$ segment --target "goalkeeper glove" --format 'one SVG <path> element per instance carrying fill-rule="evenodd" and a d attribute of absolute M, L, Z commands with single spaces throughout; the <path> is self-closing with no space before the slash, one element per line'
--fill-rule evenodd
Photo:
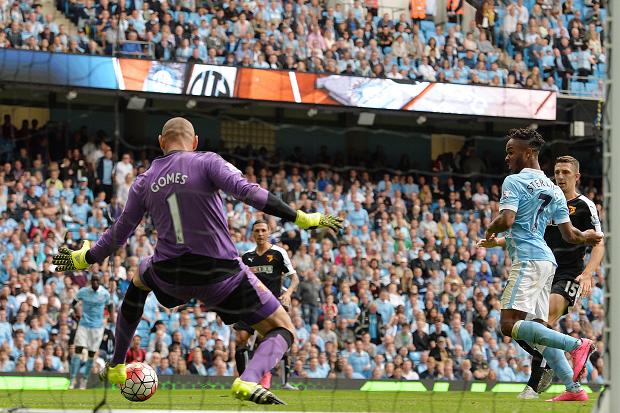
<path fill-rule="evenodd" d="M 304 229 L 329 228 L 337 232 L 338 230 L 343 228 L 343 222 L 342 218 L 336 216 L 328 215 L 324 215 L 320 213 L 312 213 L 308 214 L 300 210 L 297 210 L 295 224 L 301 228 Z"/>
<path fill-rule="evenodd" d="M 73 251 L 64 246 L 59 248 L 58 254 L 54 255 L 52 262 L 56 267 L 56 271 L 62 272 L 66 271 L 81 270 L 88 268 L 89 264 L 86 260 L 86 254 L 90 248 L 90 242 L 86 240 L 82 243 L 82 247 L 78 250 Z"/>

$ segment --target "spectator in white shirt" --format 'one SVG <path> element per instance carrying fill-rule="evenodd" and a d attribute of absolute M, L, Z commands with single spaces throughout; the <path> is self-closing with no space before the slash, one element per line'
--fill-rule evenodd
<path fill-rule="evenodd" d="M 131 159 L 130 154 L 126 153 L 122 155 L 122 161 L 118 162 L 115 168 L 115 173 L 114 173 L 116 184 L 120 186 L 125 182 L 125 178 L 128 173 L 133 173 L 133 164 L 131 163 Z"/>
<path fill-rule="evenodd" d="M 401 73 L 399 73 L 398 68 L 396 64 L 393 64 L 391 67 L 390 71 L 386 74 L 386 77 L 390 79 L 403 79 L 403 77 Z"/>
<path fill-rule="evenodd" d="M 418 71 L 422 77 L 424 81 L 436 81 L 436 73 L 433 67 L 429 65 L 427 56 L 423 56 L 425 57 L 422 57 L 422 61 L 418 68 Z"/>
<path fill-rule="evenodd" d="M 528 24 L 529 18 L 529 11 L 526 6 L 523 5 L 523 0 L 518 0 L 516 7 L 518 12 L 518 21 L 524 25 Z"/>

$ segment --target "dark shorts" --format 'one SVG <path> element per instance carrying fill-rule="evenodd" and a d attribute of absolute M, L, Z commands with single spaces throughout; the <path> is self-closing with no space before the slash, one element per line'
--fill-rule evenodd
<path fill-rule="evenodd" d="M 556 273 L 556 277 L 554 279 L 551 290 L 551 294 L 557 294 L 562 296 L 569 302 L 568 308 L 572 307 L 574 306 L 578 291 L 579 291 L 579 283 L 575 281 L 576 275 L 571 276 L 565 275 L 558 277 Z M 569 313 L 567 309 L 564 313 L 565 314 Z"/>
<path fill-rule="evenodd" d="M 249 335 L 253 335 L 255 331 L 250 325 L 243 321 L 238 321 L 240 322 L 236 322 L 233 326 L 234 330 L 239 331 L 245 331 L 249 333 Z"/>
<path fill-rule="evenodd" d="M 171 308 L 182 305 L 193 299 L 201 300 L 209 311 L 215 311 L 227 325 L 242 321 L 250 325 L 256 324 L 270 316 L 280 305 L 278 301 L 273 295 L 256 277 L 246 265 L 234 260 L 218 260 L 211 258 L 192 255 L 186 255 L 176 259 L 153 263 L 151 256 L 140 263 L 140 279 L 148 288 L 152 290 L 160 303 L 167 308 Z"/>

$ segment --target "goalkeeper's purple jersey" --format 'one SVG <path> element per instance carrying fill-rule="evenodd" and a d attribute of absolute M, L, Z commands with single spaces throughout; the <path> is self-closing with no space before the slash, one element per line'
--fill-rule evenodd
<path fill-rule="evenodd" d="M 155 159 L 149 169 L 137 177 L 130 190 L 127 202 L 121 216 L 103 235 L 89 252 L 99 262 L 123 245 L 147 212 L 150 215 L 157 231 L 158 238 L 153 259 L 156 262 L 178 257 L 185 254 L 192 254 L 221 259 L 234 259 L 238 257 L 238 253 L 230 235 L 219 189 L 262 211 L 267 202 L 268 192 L 257 184 L 248 182 L 237 168 L 213 152 L 198 152 L 176 151 Z"/>

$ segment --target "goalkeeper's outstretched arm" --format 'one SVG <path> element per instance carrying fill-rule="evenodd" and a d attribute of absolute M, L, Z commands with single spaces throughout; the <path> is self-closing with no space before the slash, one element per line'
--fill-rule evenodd
<path fill-rule="evenodd" d="M 302 229 L 329 228 L 337 232 L 342 226 L 342 219 L 338 217 L 316 213 L 306 213 L 300 210 L 295 210 L 285 203 L 277 196 L 260 187 L 258 184 L 249 182 L 235 166 L 226 161 L 217 154 L 209 160 L 207 167 L 207 172 L 217 187 L 232 195 L 237 199 L 266 213 L 294 223 Z"/>
<path fill-rule="evenodd" d="M 69 271 L 86 269 L 89 265 L 102 261 L 124 245 L 129 237 L 134 231 L 141 221 L 145 213 L 145 208 L 143 204 L 143 198 L 139 192 L 143 182 L 140 175 L 131 187 L 126 205 L 121 214 L 114 224 L 106 230 L 99 240 L 91 247 L 89 241 L 84 241 L 81 248 L 75 251 L 70 250 L 64 246 L 59 249 L 59 253 L 53 257 L 53 263 L 57 266 L 56 271 Z"/>

